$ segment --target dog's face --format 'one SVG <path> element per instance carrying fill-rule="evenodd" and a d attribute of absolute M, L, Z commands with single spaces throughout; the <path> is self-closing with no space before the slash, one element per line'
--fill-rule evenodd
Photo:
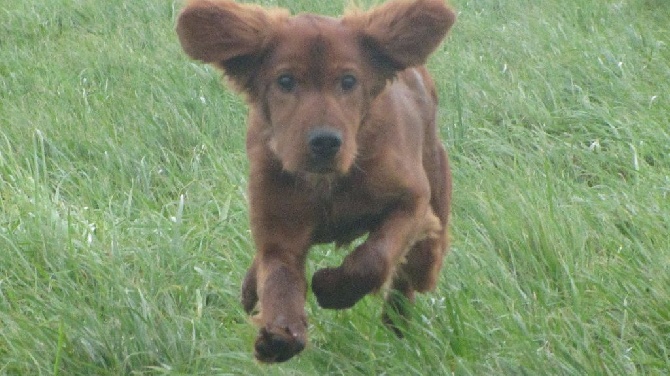
<path fill-rule="evenodd" d="M 454 15 L 444 7 L 440 0 L 394 1 L 366 13 L 352 13 L 341 19 L 336 19 L 306 14 L 291 17 L 283 10 L 267 10 L 256 6 L 224 1 L 193 0 L 180 15 L 177 29 L 184 50 L 194 58 L 211 63 L 222 69 L 238 90 L 245 92 L 255 118 L 263 120 L 249 125 L 263 127 L 259 132 L 266 145 L 281 163 L 283 169 L 291 173 L 346 174 L 354 163 L 357 152 L 357 135 L 370 104 L 397 71 L 423 63 L 440 42 L 454 21 Z"/>
<path fill-rule="evenodd" d="M 282 163 L 283 168 L 290 172 L 328 173 L 345 174 L 353 164 L 357 151 L 356 134 L 373 95 L 372 88 L 387 80 L 373 69 L 369 60 L 364 55 L 353 31 L 338 20 L 321 17 L 304 15 L 289 19 L 277 28 L 270 47 L 256 69 L 250 83 L 252 91 L 260 94 L 254 99 L 261 108 L 265 123 L 269 147 Z"/>

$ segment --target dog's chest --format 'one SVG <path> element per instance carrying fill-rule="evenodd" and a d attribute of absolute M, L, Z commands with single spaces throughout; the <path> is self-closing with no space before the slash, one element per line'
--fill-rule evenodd
<path fill-rule="evenodd" d="M 312 192 L 312 215 L 316 223 L 312 238 L 315 243 L 324 243 L 335 242 L 339 244 L 346 244 L 374 229 L 382 222 L 392 209 L 394 200 L 387 198 L 382 199 L 371 194 L 365 188 L 350 182 L 343 182 L 347 184 L 334 185 L 327 189 L 321 189 Z"/>

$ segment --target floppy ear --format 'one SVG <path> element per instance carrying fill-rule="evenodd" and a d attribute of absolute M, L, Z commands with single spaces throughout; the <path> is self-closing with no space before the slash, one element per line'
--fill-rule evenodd
<path fill-rule="evenodd" d="M 380 64 L 394 71 L 398 71 L 413 66 L 424 64 L 428 57 L 439 45 L 455 21 L 455 13 L 445 4 L 444 0 L 395 0 L 384 4 L 365 13 L 346 15 L 343 22 L 361 31 L 362 42 L 365 48 L 374 51 L 373 58 L 376 65 Z"/>
<path fill-rule="evenodd" d="M 238 90 L 244 89 L 248 90 L 249 80 L 263 53 L 267 48 L 277 22 L 288 17 L 286 12 L 278 9 L 268 10 L 255 5 L 239 4 L 229 0 L 191 0 L 182 11 L 178 17 L 176 29 L 182 48 L 191 58 L 212 64 L 222 69 L 235 85 Z"/>

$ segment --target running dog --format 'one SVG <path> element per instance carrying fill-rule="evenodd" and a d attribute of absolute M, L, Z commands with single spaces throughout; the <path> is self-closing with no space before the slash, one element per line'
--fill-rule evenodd
<path fill-rule="evenodd" d="M 254 356 L 261 362 L 284 362 L 301 351 L 307 343 L 307 320 L 304 308 L 308 286 L 305 271 L 306 258 L 311 245 L 333 242 L 341 246 L 367 234 L 366 240 L 347 255 L 340 266 L 321 269 L 312 276 L 311 287 L 321 308 L 348 309 L 369 293 L 387 290 L 383 321 L 401 336 L 391 317 L 403 317 L 405 301 L 413 301 L 415 293 L 434 289 L 448 246 L 448 226 L 451 189 L 451 178 L 447 154 L 438 136 L 436 126 L 437 95 L 434 83 L 423 63 L 440 44 L 456 19 L 453 11 L 441 0 L 393 0 L 367 11 L 352 11 L 337 19 L 311 14 L 290 15 L 285 9 L 272 9 L 226 0 L 190 0 L 178 17 L 177 32 L 183 49 L 192 58 L 219 67 L 236 90 L 244 94 L 249 108 L 246 148 L 250 164 L 249 190 L 250 224 L 257 253 L 242 285 L 242 305 L 259 327 Z"/>

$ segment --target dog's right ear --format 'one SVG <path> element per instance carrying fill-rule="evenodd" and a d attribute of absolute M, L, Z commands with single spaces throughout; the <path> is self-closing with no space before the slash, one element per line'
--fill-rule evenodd
<path fill-rule="evenodd" d="M 238 90 L 250 91 L 250 79 L 262 55 L 265 51 L 271 39 L 277 23 L 288 18 L 288 12 L 280 9 L 267 10 L 259 6 L 246 4 L 239 4 L 229 0 L 191 0 L 182 11 L 178 17 L 176 29 L 182 48 L 191 58 L 212 64 L 223 70 Z"/>

